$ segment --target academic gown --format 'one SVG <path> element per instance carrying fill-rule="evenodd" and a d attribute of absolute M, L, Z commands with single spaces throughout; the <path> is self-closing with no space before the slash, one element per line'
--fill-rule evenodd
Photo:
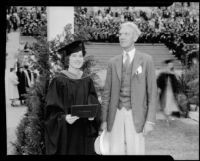
<path fill-rule="evenodd" d="M 98 111 L 97 116 L 92 122 L 86 118 L 80 118 L 76 120 L 72 125 L 68 123 L 65 118 L 66 114 L 70 114 L 70 106 L 73 105 L 99 104 L 97 96 L 93 82 L 90 77 L 86 77 L 79 79 L 74 79 L 70 78 L 70 74 L 66 75 L 66 74 L 61 73 L 54 78 L 50 83 L 46 98 L 46 105 L 44 110 L 45 116 L 45 134 L 46 154 L 51 155 L 59 154 L 66 155 L 70 154 L 75 155 L 81 154 L 79 155 L 95 154 L 94 149 L 94 141 L 98 135 L 98 131 L 100 124 L 100 105 Z"/>
<path fill-rule="evenodd" d="M 177 93 L 179 92 L 180 84 L 174 73 L 168 72 L 163 72 L 158 76 L 157 81 L 157 85 L 161 90 L 160 96 L 160 100 L 161 110 L 163 110 L 165 113 L 169 115 L 170 114 L 173 112 L 179 111 L 177 104 L 176 97 Z"/>

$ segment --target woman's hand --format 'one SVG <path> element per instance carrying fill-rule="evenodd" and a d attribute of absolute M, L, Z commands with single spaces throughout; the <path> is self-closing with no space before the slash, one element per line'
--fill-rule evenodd
<path fill-rule="evenodd" d="M 72 124 L 78 119 L 80 118 L 76 116 L 71 116 L 71 114 L 67 114 L 65 120 L 66 118 L 66 121 L 70 124 Z"/>

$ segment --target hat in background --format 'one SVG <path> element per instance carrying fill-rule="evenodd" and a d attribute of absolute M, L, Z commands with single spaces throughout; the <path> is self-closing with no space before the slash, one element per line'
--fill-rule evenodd
<path fill-rule="evenodd" d="M 94 145 L 95 152 L 100 155 L 109 155 L 109 151 L 110 147 L 109 142 L 109 134 L 105 129 L 101 134 L 101 135 L 96 138 Z"/>
<path fill-rule="evenodd" d="M 31 51 L 30 48 L 30 46 L 28 42 L 26 42 L 26 44 L 24 46 L 24 50 L 22 51 L 27 52 Z"/>
<path fill-rule="evenodd" d="M 168 64 L 174 62 L 176 60 L 172 59 L 168 59 L 162 62 L 165 64 Z"/>
<path fill-rule="evenodd" d="M 15 69 L 16 68 L 12 67 L 10 68 L 10 72 L 14 71 Z"/>
<path fill-rule="evenodd" d="M 85 49 L 84 42 L 80 40 L 76 41 L 75 41 L 67 45 L 66 45 L 60 49 L 57 50 L 57 52 L 62 53 L 64 53 L 65 56 L 68 56 L 72 54 L 73 53 L 81 51 L 83 52 L 83 56 L 85 56 L 86 52 Z"/>
<path fill-rule="evenodd" d="M 26 52 L 30 52 L 32 50 L 28 49 L 25 49 L 22 51 Z"/>

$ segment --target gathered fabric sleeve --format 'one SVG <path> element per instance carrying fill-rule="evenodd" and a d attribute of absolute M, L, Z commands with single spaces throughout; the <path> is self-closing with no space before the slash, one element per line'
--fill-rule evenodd
<path fill-rule="evenodd" d="M 49 154 L 62 153 L 63 150 L 64 152 L 66 147 L 62 146 L 67 144 L 61 143 L 66 141 L 67 129 L 67 123 L 65 119 L 66 114 L 65 112 L 64 95 L 63 84 L 56 78 L 55 78 L 51 81 L 46 97 L 46 105 L 44 109 L 44 117 L 45 123 L 44 121 L 45 127 L 45 135 L 46 153 Z"/>
<path fill-rule="evenodd" d="M 155 123 L 156 119 L 156 104 L 157 90 L 156 77 L 155 72 L 155 68 L 152 57 L 149 57 L 148 61 L 147 72 L 146 78 L 147 80 L 147 99 L 148 97 L 147 102 L 148 107 L 147 120 L 148 122 Z"/>
<path fill-rule="evenodd" d="M 98 108 L 96 116 L 94 120 L 95 121 L 92 121 L 93 126 L 95 127 L 95 132 L 97 129 L 97 133 L 98 132 L 100 125 L 101 108 L 101 106 L 98 100 L 98 98 L 95 87 L 94 86 L 93 80 L 91 78 L 90 80 L 89 93 L 88 100 L 88 104 L 98 104 Z"/>
<path fill-rule="evenodd" d="M 11 81 L 13 85 L 15 85 L 19 84 L 17 76 L 16 77 L 13 73 L 10 78 Z"/>

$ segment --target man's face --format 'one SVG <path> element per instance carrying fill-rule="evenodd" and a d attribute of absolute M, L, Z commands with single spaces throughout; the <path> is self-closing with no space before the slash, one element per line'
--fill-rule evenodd
<path fill-rule="evenodd" d="M 132 47 L 135 41 L 134 39 L 135 37 L 134 33 L 135 34 L 133 30 L 130 26 L 122 26 L 119 32 L 119 38 L 120 46 L 125 49 L 128 49 Z"/>

